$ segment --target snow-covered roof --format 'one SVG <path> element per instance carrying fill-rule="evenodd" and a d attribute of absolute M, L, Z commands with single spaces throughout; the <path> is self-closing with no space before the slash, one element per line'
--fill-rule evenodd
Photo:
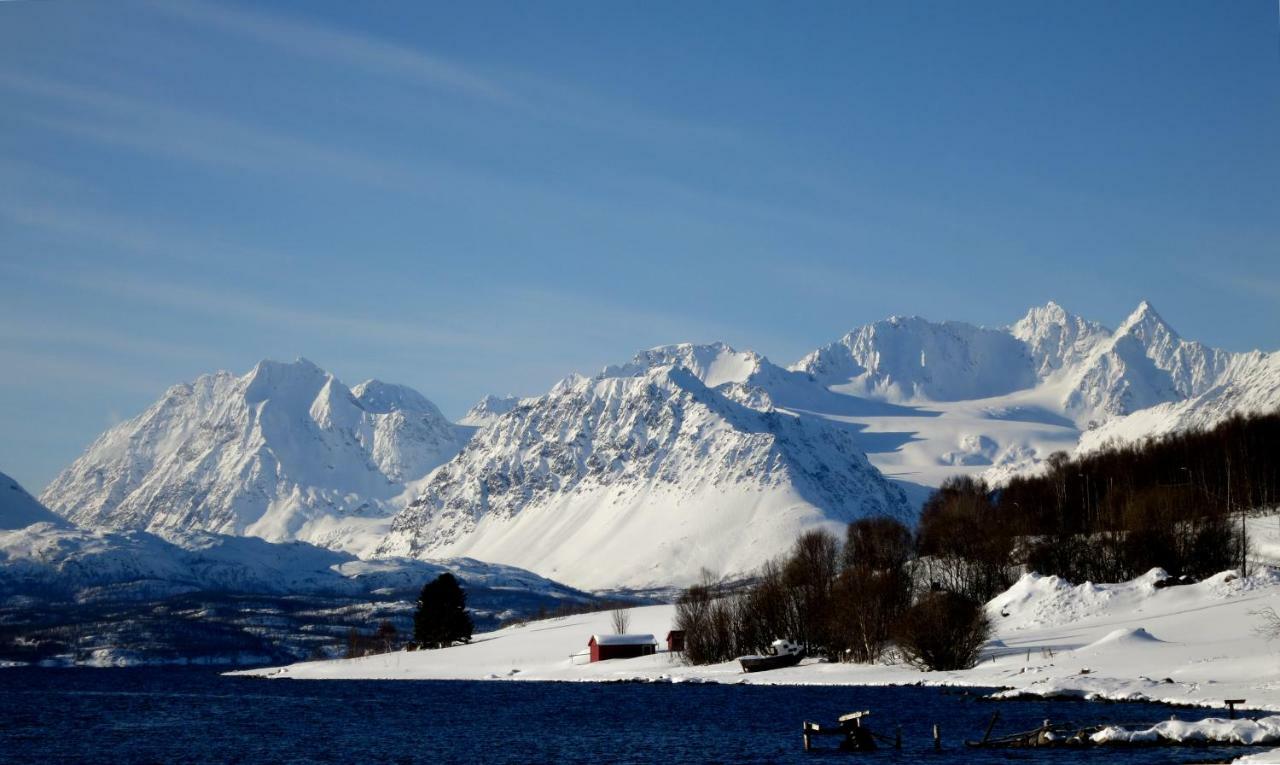
<path fill-rule="evenodd" d="M 652 634 L 611 634 L 605 635 L 597 634 L 593 634 L 592 639 L 599 645 L 644 645 L 655 644 L 657 642 Z"/>

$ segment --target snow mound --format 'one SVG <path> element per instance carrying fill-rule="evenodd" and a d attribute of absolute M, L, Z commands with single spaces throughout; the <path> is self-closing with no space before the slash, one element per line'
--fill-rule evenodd
<path fill-rule="evenodd" d="M 1256 745 L 1280 744 L 1280 716 L 1269 716 L 1257 720 L 1209 718 L 1198 721 L 1168 720 L 1146 729 L 1131 730 L 1116 726 L 1110 726 L 1090 736 L 1095 743 L 1106 744 L 1136 744 L 1181 743 Z"/>
<path fill-rule="evenodd" d="M 1085 651 L 1111 647 L 1124 648 L 1150 643 L 1165 643 L 1141 626 L 1134 628 L 1122 628 L 1114 630 L 1103 637 L 1078 650 Z"/>

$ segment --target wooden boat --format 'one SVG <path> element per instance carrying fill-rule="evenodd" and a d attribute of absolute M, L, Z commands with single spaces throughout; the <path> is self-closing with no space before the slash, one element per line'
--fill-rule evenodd
<path fill-rule="evenodd" d="M 798 645 L 788 640 L 776 640 L 771 644 L 772 654 L 762 656 L 758 655 L 742 656 L 738 660 L 744 672 L 750 673 L 764 671 L 793 666 L 799 663 L 803 656 L 803 649 Z"/>
<path fill-rule="evenodd" d="M 803 654 L 791 654 L 760 656 L 743 656 L 738 659 L 743 671 L 747 673 L 765 671 L 797 665 L 801 659 Z"/>

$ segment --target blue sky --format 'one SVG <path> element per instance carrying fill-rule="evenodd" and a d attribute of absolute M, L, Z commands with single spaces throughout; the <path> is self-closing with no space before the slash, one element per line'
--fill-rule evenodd
<path fill-rule="evenodd" d="M 36 492 L 109 424 L 140 412 L 169 385 L 218 368 L 245 371 L 261 358 L 308 357 L 351 384 L 371 376 L 414 385 L 455 417 L 486 392 L 536 394 L 570 371 L 589 372 L 657 343 L 722 339 L 786 363 L 858 325 L 896 313 L 1004 325 L 1046 299 L 1113 326 L 1145 297 L 1184 335 L 1231 349 L 1280 348 L 1280 51 L 1275 2 L 588 3 L 206 2 L 0 2 L 0 467 Z"/>

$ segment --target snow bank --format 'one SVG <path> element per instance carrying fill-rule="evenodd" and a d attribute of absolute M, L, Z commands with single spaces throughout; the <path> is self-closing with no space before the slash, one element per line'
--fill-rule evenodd
<path fill-rule="evenodd" d="M 1198 721 L 1169 720 L 1146 729 L 1129 730 L 1116 726 L 1111 726 L 1091 735 L 1091 740 L 1100 744 L 1127 744 L 1182 743 L 1256 745 L 1280 744 L 1280 716 L 1269 716 L 1258 720 L 1209 718 Z"/>

